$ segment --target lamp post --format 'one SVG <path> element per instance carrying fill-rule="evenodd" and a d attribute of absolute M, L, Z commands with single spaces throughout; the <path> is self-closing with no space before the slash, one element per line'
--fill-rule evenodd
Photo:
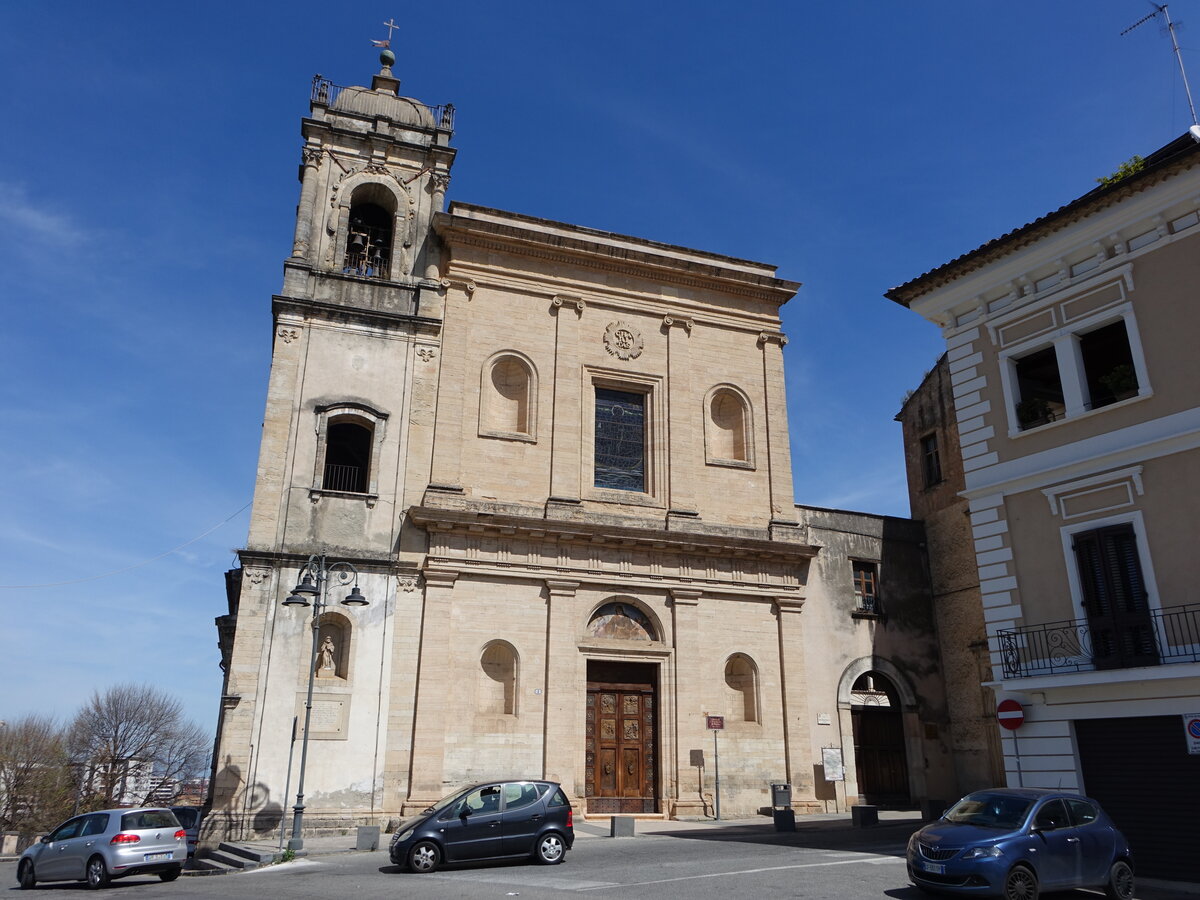
<path fill-rule="evenodd" d="M 291 594 L 281 602 L 288 607 L 312 607 L 312 649 L 309 669 L 301 756 L 291 838 L 288 842 L 288 850 L 295 851 L 303 849 L 302 831 L 304 808 L 304 785 L 314 684 L 317 663 L 320 620 L 321 614 L 329 605 L 326 599 L 328 583 L 331 577 L 341 586 L 352 584 L 352 591 L 340 602 L 347 607 L 367 606 L 368 602 L 358 589 L 358 570 L 348 562 L 341 561 L 331 562 L 323 555 L 311 555 L 300 571 L 301 578 Z"/>

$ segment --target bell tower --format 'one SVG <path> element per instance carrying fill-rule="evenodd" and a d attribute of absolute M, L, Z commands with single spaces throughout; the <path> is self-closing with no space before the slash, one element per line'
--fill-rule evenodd
<path fill-rule="evenodd" d="M 393 664 L 411 670 L 412 636 L 395 622 L 420 620 L 417 566 L 424 548 L 422 531 L 402 528 L 405 510 L 417 503 L 429 479 L 444 303 L 439 245 L 431 220 L 443 209 L 452 163 L 453 106 L 432 107 L 400 95 L 392 51 L 385 49 L 370 86 L 337 86 L 319 75 L 313 79 L 309 115 L 302 120 L 301 186 L 294 236 L 280 293 L 274 296 L 270 375 L 248 540 L 227 580 L 229 614 L 218 618 L 224 685 L 214 764 L 209 840 L 246 836 L 283 811 L 296 722 L 305 722 L 310 686 L 312 731 L 307 740 L 309 822 L 368 816 L 383 802 L 399 808 L 394 793 L 405 771 L 403 744 L 390 733 L 394 722 L 377 708 L 380 696 L 389 696 Z M 282 604 L 313 558 L 337 560 L 342 571 L 353 571 L 364 603 L 316 605 L 310 618 Z M 317 671 L 312 633 L 328 648 Z M 260 807 L 256 817 L 246 815 L 248 797 Z"/>

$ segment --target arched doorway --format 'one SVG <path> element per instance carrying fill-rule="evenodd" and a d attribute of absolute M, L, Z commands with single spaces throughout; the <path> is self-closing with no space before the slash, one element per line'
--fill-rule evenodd
<path fill-rule="evenodd" d="M 873 670 L 860 674 L 851 686 L 850 700 L 855 759 L 860 797 L 868 804 L 887 807 L 907 807 L 911 802 L 902 710 L 899 693 L 892 681 L 880 672 Z"/>
<path fill-rule="evenodd" d="M 659 666 L 654 663 L 598 659 L 587 661 L 586 730 L 586 808 L 588 813 L 650 813 L 658 811 L 658 769 L 657 765 L 658 723 L 657 702 Z M 593 613 L 588 625 L 589 636 L 616 645 L 620 642 L 643 644 L 657 641 L 657 631 L 645 612 L 632 603 L 618 601 L 604 604 Z"/>

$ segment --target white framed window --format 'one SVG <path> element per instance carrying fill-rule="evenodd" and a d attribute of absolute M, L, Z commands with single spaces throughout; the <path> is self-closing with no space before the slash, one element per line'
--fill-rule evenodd
<path fill-rule="evenodd" d="M 1134 398 L 1150 394 L 1144 356 L 1131 304 L 1124 304 L 1026 343 L 1006 349 L 1000 354 L 1000 374 L 1007 407 L 1010 436 L 1055 422 L 1074 418 Z"/>

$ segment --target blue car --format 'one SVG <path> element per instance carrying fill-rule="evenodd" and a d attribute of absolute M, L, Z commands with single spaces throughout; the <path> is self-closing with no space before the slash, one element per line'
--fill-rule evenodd
<path fill-rule="evenodd" d="M 1100 887 L 1111 900 L 1132 900 L 1134 893 L 1133 863 L 1129 843 L 1095 801 L 1070 792 L 1008 788 L 979 791 L 965 796 L 936 821 L 912 835 L 907 848 L 908 875 L 913 884 L 928 892 L 1002 897 L 1006 900 L 1036 900 L 1038 892 Z"/>

